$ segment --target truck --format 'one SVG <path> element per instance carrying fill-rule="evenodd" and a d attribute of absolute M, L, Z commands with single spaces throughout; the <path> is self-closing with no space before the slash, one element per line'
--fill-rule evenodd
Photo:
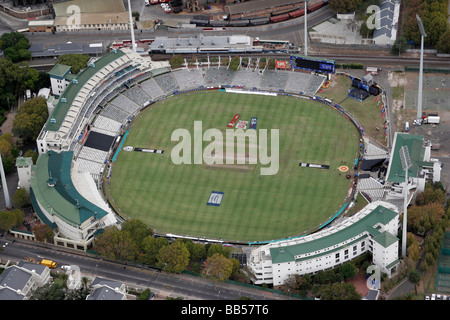
<path fill-rule="evenodd" d="M 440 122 L 440 117 L 438 116 L 428 116 L 424 119 L 424 123 L 431 124 L 439 124 Z"/>
<path fill-rule="evenodd" d="M 56 268 L 57 268 L 57 266 L 56 262 L 55 262 L 51 260 L 46 259 L 42 259 L 40 263 L 41 264 L 53 269 Z"/>

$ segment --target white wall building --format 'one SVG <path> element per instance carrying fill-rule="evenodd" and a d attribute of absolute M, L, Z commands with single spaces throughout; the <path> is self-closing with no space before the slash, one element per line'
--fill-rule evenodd
<path fill-rule="evenodd" d="M 332 269 L 357 257 L 367 252 L 372 253 L 374 264 L 379 267 L 382 272 L 390 276 L 396 272 L 396 268 L 399 262 L 398 256 L 399 240 L 396 236 L 399 224 L 399 215 L 394 205 L 379 201 L 370 204 L 353 216 L 345 219 L 342 223 L 306 236 L 292 239 L 273 242 L 254 249 L 251 254 L 247 264 L 255 275 L 254 284 L 272 284 L 276 286 L 283 285 L 290 275 L 299 274 L 297 275 L 312 274 L 322 270 Z"/>

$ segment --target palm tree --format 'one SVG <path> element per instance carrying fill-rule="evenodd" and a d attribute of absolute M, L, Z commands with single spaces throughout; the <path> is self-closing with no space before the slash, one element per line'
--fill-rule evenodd
<path fill-rule="evenodd" d="M 84 276 L 84 277 L 81 278 L 82 286 L 83 284 L 84 289 L 87 289 L 89 280 L 88 278 Z"/>

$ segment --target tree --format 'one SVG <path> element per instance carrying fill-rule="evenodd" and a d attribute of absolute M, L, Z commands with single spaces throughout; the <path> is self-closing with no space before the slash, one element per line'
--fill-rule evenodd
<path fill-rule="evenodd" d="M 208 257 L 210 257 L 216 253 L 218 253 L 222 255 L 227 258 L 229 258 L 231 254 L 231 248 L 222 246 L 221 244 L 217 243 L 215 243 L 210 246 L 207 253 Z"/>
<path fill-rule="evenodd" d="M 36 152 L 32 150 L 29 150 L 25 152 L 24 155 L 25 158 L 31 157 L 34 165 L 35 163 L 36 165 L 36 162 L 38 158 L 39 154 Z"/>
<path fill-rule="evenodd" d="M 438 41 L 436 46 L 437 50 L 441 53 L 450 53 L 450 28 L 446 28 L 448 29 L 443 33 L 441 35 Z"/>
<path fill-rule="evenodd" d="M 361 5 L 362 1 L 363 0 L 330 0 L 329 3 L 330 7 L 336 11 L 334 12 L 341 13 L 349 13 L 353 12 Z"/>
<path fill-rule="evenodd" d="M 23 221 L 24 212 L 19 209 L 15 209 L 11 211 L 0 211 L 0 229 L 5 230 L 10 230 L 12 227 L 21 225 Z"/>
<path fill-rule="evenodd" d="M 182 67 L 184 63 L 184 61 L 183 57 L 179 55 L 174 55 L 169 61 L 170 64 L 172 69 L 176 69 Z"/>
<path fill-rule="evenodd" d="M 26 190 L 24 188 L 20 188 L 15 191 L 13 198 L 13 202 L 16 207 L 21 208 L 29 207 L 31 203 L 30 201 L 30 197 Z"/>
<path fill-rule="evenodd" d="M 128 231 L 133 239 L 137 246 L 141 249 L 144 238 L 154 235 L 152 231 L 145 223 L 140 220 L 136 219 L 130 219 L 122 223 L 121 229 L 123 231 Z"/>
<path fill-rule="evenodd" d="M 74 74 L 78 74 L 82 69 L 86 68 L 87 64 L 90 59 L 90 55 L 78 54 L 66 54 L 58 57 L 57 63 L 67 65 L 71 67 L 71 73 Z"/>
<path fill-rule="evenodd" d="M 131 234 L 127 231 L 123 231 L 119 230 L 116 226 L 112 226 L 105 229 L 104 233 L 97 237 L 94 243 L 94 248 L 102 255 L 110 259 L 114 260 L 118 259 L 127 260 L 133 260 L 136 256 L 138 252 L 137 246 Z"/>
<path fill-rule="evenodd" d="M 343 277 L 344 279 L 348 279 L 354 277 L 356 274 L 358 270 L 354 264 L 349 262 L 345 263 L 339 267 L 339 272 Z"/>
<path fill-rule="evenodd" d="M 163 237 L 154 238 L 153 236 L 148 236 L 142 240 L 142 252 L 139 256 L 138 261 L 153 266 L 157 264 L 157 255 L 161 248 L 170 245 L 167 239 Z"/>
<path fill-rule="evenodd" d="M 394 54 L 399 55 L 404 52 L 406 51 L 408 44 L 406 38 L 401 36 L 402 37 L 397 38 L 394 43 L 391 49 L 391 53 Z"/>
<path fill-rule="evenodd" d="M 25 141 L 35 141 L 48 117 L 48 110 L 45 99 L 41 97 L 37 97 L 31 99 L 27 101 L 19 108 L 15 118 L 13 122 L 13 126 L 12 131 L 14 135 L 21 138 Z"/>
<path fill-rule="evenodd" d="M 9 59 L 13 62 L 17 62 L 31 58 L 31 53 L 27 50 L 30 46 L 28 39 L 22 34 L 18 32 L 12 32 L 10 33 L 5 33 L 0 37 L 0 41 L 1 47 L 4 51 L 4 56 Z"/>
<path fill-rule="evenodd" d="M 408 280 L 412 283 L 414 284 L 415 288 L 415 293 L 417 296 L 417 285 L 419 282 L 421 278 L 421 277 L 420 273 L 416 270 L 412 270 L 409 274 L 408 276 Z"/>
<path fill-rule="evenodd" d="M 233 271 L 233 264 L 229 259 L 218 253 L 213 254 L 215 255 L 208 257 L 206 265 L 202 273 L 204 277 L 215 279 L 219 281 L 224 281 L 228 279 L 231 275 Z"/>
<path fill-rule="evenodd" d="M 37 241 L 45 241 L 50 242 L 53 240 L 54 234 L 53 230 L 47 225 L 42 223 L 43 224 L 38 224 L 34 225 L 32 229 Z"/>
<path fill-rule="evenodd" d="M 158 264 L 164 271 L 171 273 L 180 273 L 185 270 L 189 263 L 189 252 L 182 240 L 177 240 L 168 246 L 162 247 L 159 252 L 157 256 Z"/>
<path fill-rule="evenodd" d="M 444 204 L 446 200 L 445 191 L 443 188 L 440 184 L 435 185 L 428 183 L 427 183 L 423 192 L 417 194 L 416 199 L 416 205 L 421 206 L 436 202 L 439 203 Z"/>
<path fill-rule="evenodd" d="M 64 300 L 65 298 L 65 292 L 62 287 L 56 283 L 51 283 L 49 282 L 43 286 L 39 287 L 35 290 L 33 292 L 30 297 L 30 300 Z"/>
<path fill-rule="evenodd" d="M 333 283 L 335 284 L 323 286 L 318 290 L 322 300 L 361 300 L 361 296 L 356 290 L 355 286 L 351 283 Z"/>

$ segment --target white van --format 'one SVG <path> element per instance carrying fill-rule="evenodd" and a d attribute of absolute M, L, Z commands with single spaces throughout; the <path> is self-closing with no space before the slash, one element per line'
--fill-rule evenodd
<path fill-rule="evenodd" d="M 409 126 L 409 122 L 406 122 L 405 125 L 405 131 L 408 132 L 410 128 Z"/>

